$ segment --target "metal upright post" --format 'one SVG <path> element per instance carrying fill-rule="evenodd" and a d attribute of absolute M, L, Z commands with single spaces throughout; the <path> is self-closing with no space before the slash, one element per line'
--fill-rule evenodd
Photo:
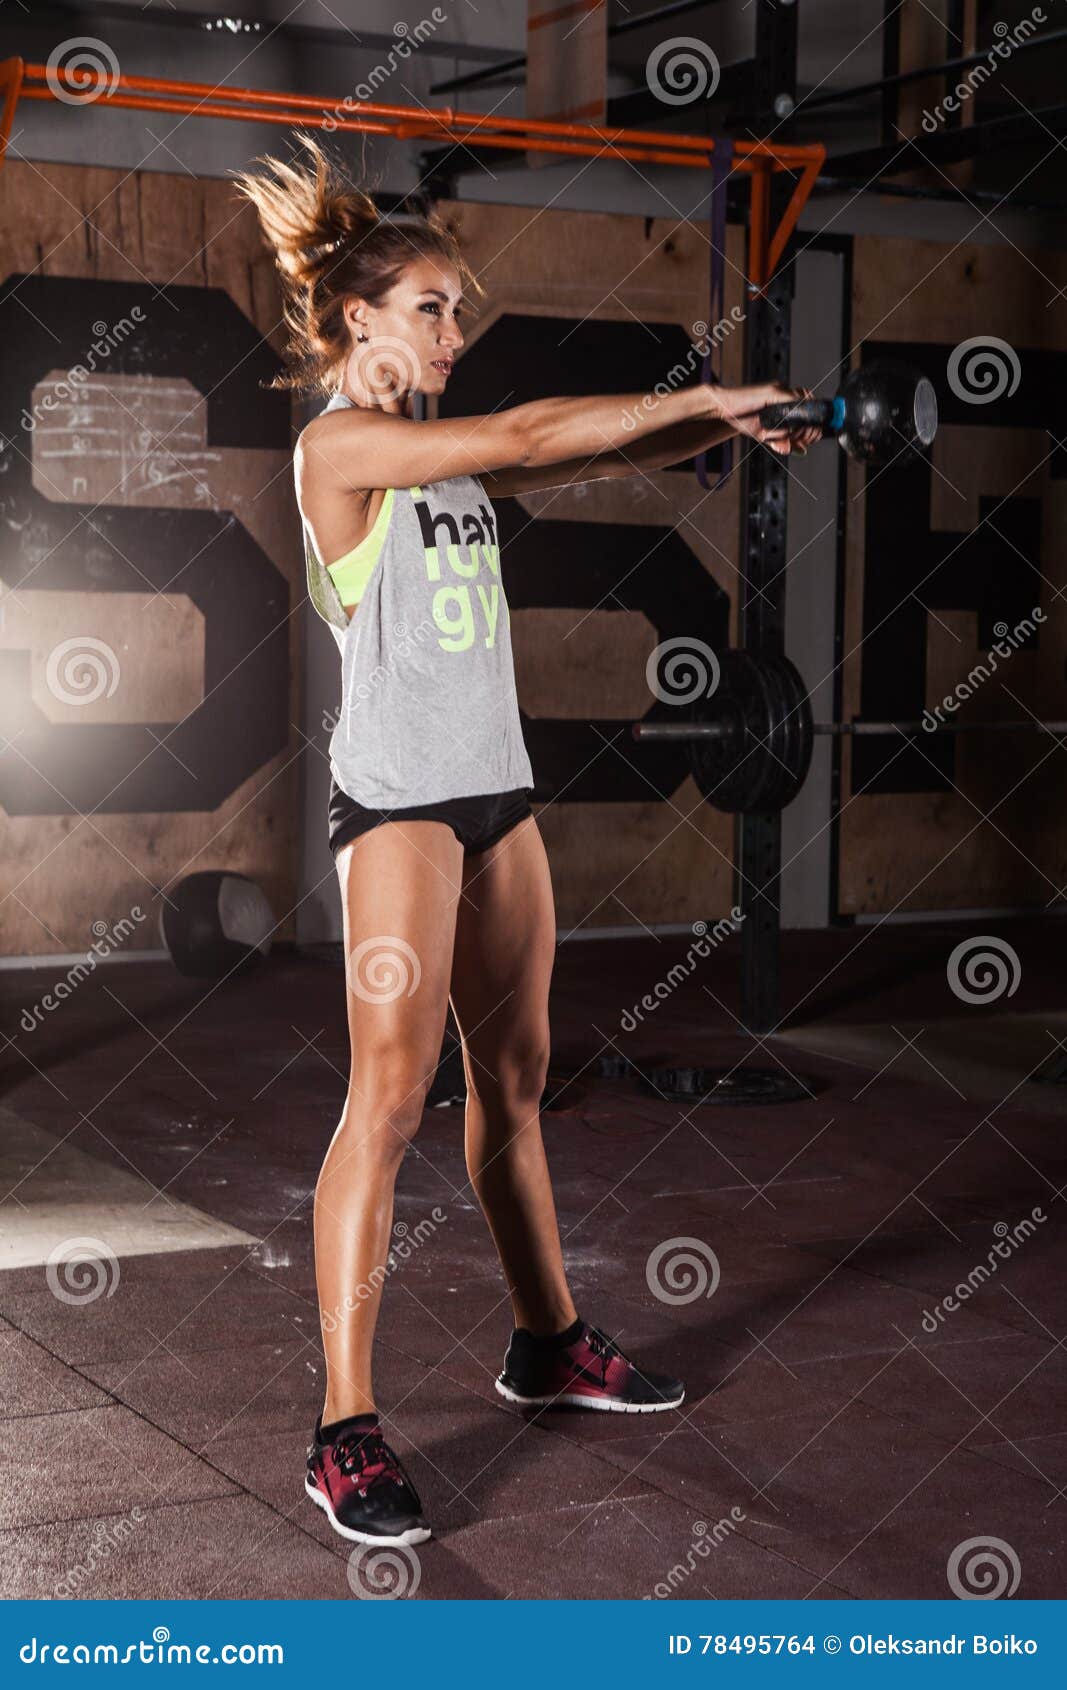
<path fill-rule="evenodd" d="M 784 642 L 787 481 L 786 463 L 765 449 L 751 447 L 746 458 L 742 505 L 740 643 L 756 656 L 781 654 Z M 742 1021 L 749 1030 L 762 1034 L 777 1027 L 780 1012 L 779 969 L 781 837 L 780 814 L 741 815 L 738 826 L 739 902 L 745 918 L 742 928 Z M 779 140 L 796 101 L 797 5 L 786 0 L 756 0 L 756 81 L 758 133 Z M 780 263 L 776 276 L 749 301 L 745 347 L 745 382 L 789 381 L 792 272 Z M 781 183 L 786 193 L 789 179 L 772 178 L 767 185 L 767 211 L 774 217 Z M 764 198 L 753 193 L 753 216 Z"/>

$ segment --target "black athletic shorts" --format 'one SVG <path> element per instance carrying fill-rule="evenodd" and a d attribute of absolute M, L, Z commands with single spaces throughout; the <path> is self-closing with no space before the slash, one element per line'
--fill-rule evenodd
<path fill-rule="evenodd" d="M 386 811 L 364 807 L 354 800 L 331 779 L 329 802 L 329 845 L 334 854 L 355 837 L 385 822 L 400 820 L 439 820 L 451 825 L 467 856 L 485 851 L 532 812 L 529 800 L 533 787 L 526 787 L 496 794 L 466 796 L 423 805 Z"/>

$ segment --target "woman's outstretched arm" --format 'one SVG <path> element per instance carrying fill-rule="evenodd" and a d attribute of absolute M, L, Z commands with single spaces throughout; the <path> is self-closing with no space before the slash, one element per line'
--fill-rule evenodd
<path fill-rule="evenodd" d="M 747 435 L 784 455 L 799 447 L 803 452 L 821 432 L 816 428 L 795 433 L 761 428 L 757 414 L 762 405 L 801 397 L 801 391 L 772 385 L 718 390 L 723 414 L 707 420 L 669 423 L 640 438 L 629 437 L 625 445 L 590 456 L 581 456 L 536 468 L 507 468 L 483 474 L 480 478 L 487 493 L 493 497 L 657 471 L 688 460 L 700 452 L 711 450 L 737 434 Z"/>
<path fill-rule="evenodd" d="M 735 427 L 737 405 L 753 408 L 792 395 L 773 385 L 729 390 L 705 384 L 676 390 L 650 407 L 641 393 L 539 399 L 485 415 L 416 422 L 395 413 L 360 406 L 323 413 L 306 426 L 297 442 L 296 465 L 299 483 L 340 486 L 355 490 L 428 484 L 462 475 L 484 476 L 500 470 L 532 470 L 623 449 L 630 454 L 637 441 L 673 425 L 687 424 L 706 431 L 710 427 Z"/>

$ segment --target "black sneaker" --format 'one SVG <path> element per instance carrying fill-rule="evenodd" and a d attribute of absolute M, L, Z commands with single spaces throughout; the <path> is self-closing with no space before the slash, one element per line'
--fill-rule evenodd
<path fill-rule="evenodd" d="M 431 1530 L 423 1515 L 419 1497 L 397 1457 L 378 1428 L 363 1430 L 355 1428 L 340 1432 L 332 1442 L 321 1441 L 321 1415 L 316 1419 L 313 1443 L 307 1449 L 306 1493 L 327 1515 L 333 1528 L 346 1539 L 387 1546 L 406 1546 L 424 1542 L 431 1537 Z"/>
<path fill-rule="evenodd" d="M 600 1330 L 582 1320 L 571 1343 L 555 1347 L 534 1339 L 526 1329 L 514 1329 L 505 1358 L 504 1368 L 495 1383 L 497 1392 L 511 1402 L 524 1406 L 566 1405 L 584 1409 L 629 1413 L 650 1413 L 679 1407 L 685 1396 L 684 1383 L 669 1376 L 640 1369 Z"/>

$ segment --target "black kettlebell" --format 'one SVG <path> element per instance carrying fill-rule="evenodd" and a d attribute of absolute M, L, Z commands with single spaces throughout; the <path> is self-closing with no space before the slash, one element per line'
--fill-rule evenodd
<path fill-rule="evenodd" d="M 826 436 L 835 436 L 850 455 L 863 462 L 882 464 L 892 462 L 903 450 L 930 446 L 938 426 L 937 398 L 932 382 L 915 367 L 902 362 L 877 361 L 851 372 L 834 399 L 813 399 L 771 404 L 762 408 L 758 416 L 762 427 L 795 430 L 818 425 Z"/>

